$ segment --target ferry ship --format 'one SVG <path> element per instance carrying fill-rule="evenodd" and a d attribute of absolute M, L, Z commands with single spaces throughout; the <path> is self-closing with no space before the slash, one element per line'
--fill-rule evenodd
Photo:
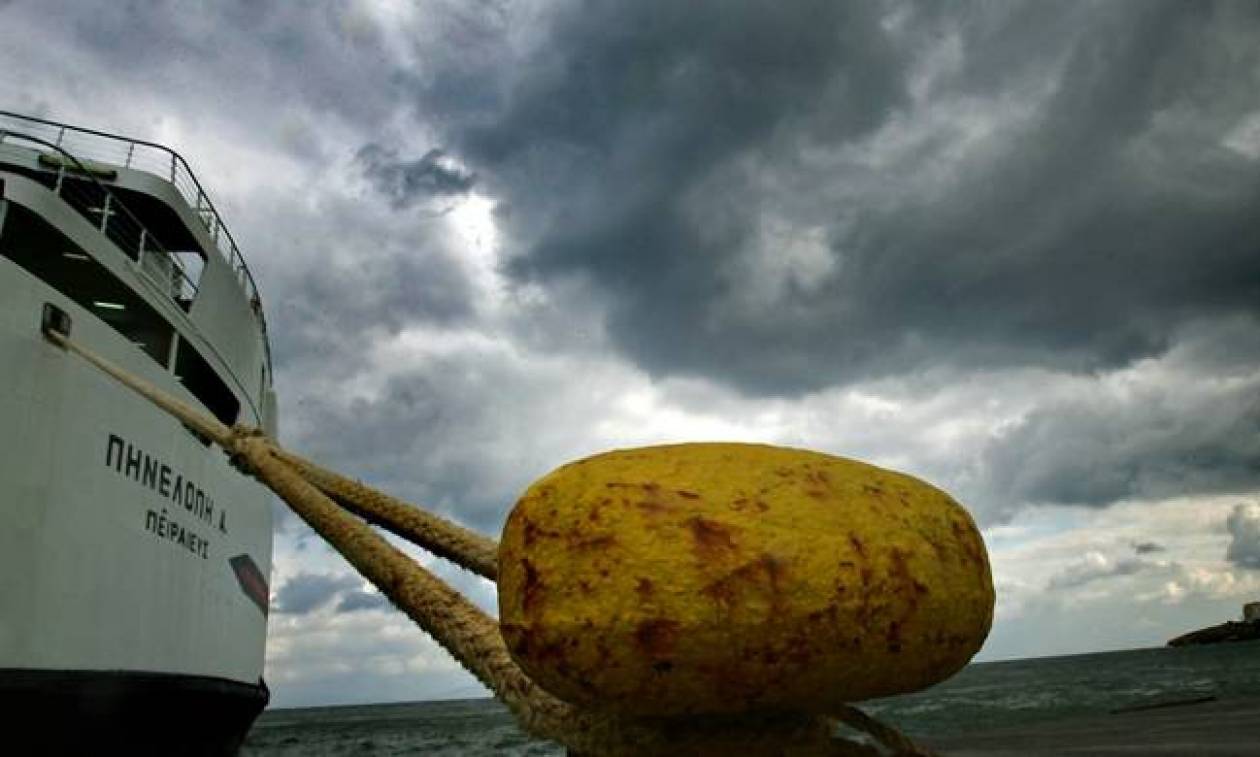
<path fill-rule="evenodd" d="M 277 415 L 267 330 L 256 284 L 221 216 L 183 158 L 162 145 L 0 111 L 0 556 L 0 711 L 6 726 L 0 745 L 24 744 L 32 753 L 100 752 L 114 745 L 126 753 L 233 754 L 269 696 L 262 680 L 272 542 L 271 494 L 261 485 L 232 468 L 223 453 L 197 434 L 89 364 L 41 338 L 41 323 L 51 315 L 71 323 L 75 341 L 226 424 L 245 423 L 276 435 Z"/>

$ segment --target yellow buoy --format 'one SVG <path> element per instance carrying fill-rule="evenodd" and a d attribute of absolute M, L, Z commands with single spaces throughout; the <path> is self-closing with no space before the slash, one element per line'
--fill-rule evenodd
<path fill-rule="evenodd" d="M 702 443 L 613 451 L 563 466 L 532 485 L 510 513 L 500 544 L 498 586 L 501 630 L 512 655 L 535 682 L 554 695 L 575 704 L 629 715 L 676 715 L 782 709 L 824 712 L 846 702 L 921 689 L 953 674 L 977 652 L 991 627 L 994 591 L 984 544 L 969 514 L 947 494 L 915 478 L 862 463 L 809 451 L 748 444 Z"/>

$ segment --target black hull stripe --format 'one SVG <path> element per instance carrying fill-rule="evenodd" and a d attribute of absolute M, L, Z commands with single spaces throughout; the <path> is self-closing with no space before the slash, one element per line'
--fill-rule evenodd
<path fill-rule="evenodd" d="M 3 721 L 11 725 L 0 738 L 4 753 L 54 755 L 66 754 L 181 755 L 235 755 L 249 729 L 270 696 L 265 684 L 250 685 L 223 679 L 187 675 L 124 671 L 81 671 L 22 669 L 0 669 L 0 711 Z"/>

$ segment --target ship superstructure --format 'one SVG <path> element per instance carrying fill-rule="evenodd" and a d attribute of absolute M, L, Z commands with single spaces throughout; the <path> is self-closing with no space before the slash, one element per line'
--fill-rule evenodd
<path fill-rule="evenodd" d="M 232 468 L 224 455 L 177 421 L 40 337 L 41 320 L 49 309 L 69 314 L 78 341 L 160 388 L 230 424 L 258 425 L 274 437 L 277 419 L 266 325 L 255 282 L 221 216 L 183 158 L 164 146 L 0 111 L 0 519 L 0 573 L 0 707 L 13 722 L 38 721 L 52 727 L 39 737 L 45 746 L 75 747 L 107 741 L 171 754 L 232 752 L 268 696 L 262 680 L 271 551 L 271 497 L 263 486 Z"/>

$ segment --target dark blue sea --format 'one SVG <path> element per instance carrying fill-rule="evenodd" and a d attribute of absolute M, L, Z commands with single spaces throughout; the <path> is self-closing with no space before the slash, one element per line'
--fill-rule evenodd
<path fill-rule="evenodd" d="M 1034 723 L 1208 697 L 1224 700 L 1260 696 L 1260 641 L 1196 647 L 1164 648 L 974 664 L 947 681 L 921 693 L 861 703 L 859 707 L 919 738 L 950 737 L 999 727 Z M 552 743 L 530 740 L 518 730 L 506 710 L 492 699 L 270 710 L 263 713 L 247 739 L 242 755 L 261 757 L 275 755 L 564 755 L 563 750 Z"/>

